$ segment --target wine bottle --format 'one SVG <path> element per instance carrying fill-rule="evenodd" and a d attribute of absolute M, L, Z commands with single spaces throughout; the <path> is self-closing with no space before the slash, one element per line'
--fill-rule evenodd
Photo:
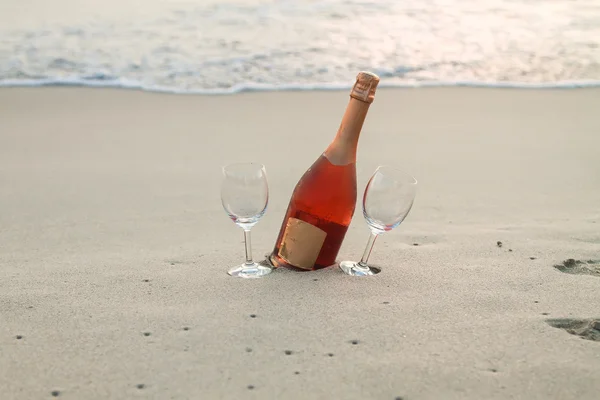
<path fill-rule="evenodd" d="M 356 182 L 356 155 L 359 136 L 370 105 L 373 101 L 376 88 L 379 82 L 379 76 L 369 72 L 360 72 L 350 93 L 350 99 L 335 138 L 322 154 L 303 175 L 294 189 L 273 251 L 270 257 L 271 263 L 276 267 L 284 267 L 301 270 L 314 270 L 324 268 L 334 264 L 355 210 L 357 193 Z"/>

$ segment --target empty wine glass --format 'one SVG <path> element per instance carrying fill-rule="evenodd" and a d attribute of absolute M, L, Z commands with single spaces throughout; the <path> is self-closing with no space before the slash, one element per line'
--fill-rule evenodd
<path fill-rule="evenodd" d="M 400 170 L 385 166 L 379 166 L 370 179 L 365 189 L 363 200 L 363 214 L 371 232 L 366 248 L 360 261 L 343 261 L 338 265 L 344 273 L 354 276 L 367 276 L 376 274 L 380 270 L 366 265 L 377 236 L 391 230 L 397 226 L 406 218 L 412 207 L 415 198 L 417 182 L 415 178 Z"/>
<path fill-rule="evenodd" d="M 250 230 L 265 213 L 268 203 L 268 184 L 264 165 L 257 163 L 237 163 L 228 165 L 223 168 L 223 178 L 221 190 L 221 198 L 223 207 L 231 219 L 244 230 L 246 257 L 245 263 L 227 270 L 229 275 L 245 278 L 259 278 L 272 272 L 272 267 L 254 262 L 252 256 Z"/>

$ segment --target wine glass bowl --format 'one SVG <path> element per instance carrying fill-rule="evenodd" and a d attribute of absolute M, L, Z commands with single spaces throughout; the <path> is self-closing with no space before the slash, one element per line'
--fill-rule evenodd
<path fill-rule="evenodd" d="M 365 190 L 363 198 L 363 215 L 371 231 L 368 243 L 362 257 L 361 261 L 343 261 L 338 265 L 344 273 L 354 276 L 365 276 L 374 275 L 380 272 L 379 268 L 370 267 L 367 262 L 376 239 L 379 235 L 391 230 L 403 222 L 412 208 L 416 192 L 417 182 L 415 178 L 401 170 L 386 166 L 379 166 L 370 178 Z"/>
<path fill-rule="evenodd" d="M 255 263 L 252 258 L 250 230 L 260 219 L 266 211 L 268 203 L 269 193 L 266 171 L 264 165 L 257 163 L 235 163 L 223 167 L 223 179 L 221 187 L 221 201 L 224 209 L 233 222 L 244 230 L 246 253 L 246 262 L 227 271 L 229 275 L 246 278 L 259 278 L 272 272 L 272 268 L 268 265 Z"/>
<path fill-rule="evenodd" d="M 417 180 L 415 178 L 400 170 L 385 166 L 380 166 L 376 170 L 369 181 L 365 190 L 363 198 L 363 215 L 369 227 L 381 234 L 391 230 L 396 227 L 406 218 L 412 207 L 415 197 Z"/>
<path fill-rule="evenodd" d="M 251 227 L 256 224 L 266 211 L 268 203 L 268 186 L 265 168 L 262 164 L 254 163 L 237 163 L 228 165 L 223 168 L 223 172 L 224 178 L 221 189 L 221 198 L 223 207 L 229 216 L 237 225 Z"/>

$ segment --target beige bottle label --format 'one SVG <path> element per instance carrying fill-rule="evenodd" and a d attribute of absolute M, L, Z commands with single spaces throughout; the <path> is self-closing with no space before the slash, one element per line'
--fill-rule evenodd
<path fill-rule="evenodd" d="M 307 222 L 294 218 L 289 218 L 286 227 L 278 255 L 282 258 L 289 264 L 299 268 L 308 270 L 312 269 L 317 259 L 327 235 L 327 233 L 319 228 Z"/>

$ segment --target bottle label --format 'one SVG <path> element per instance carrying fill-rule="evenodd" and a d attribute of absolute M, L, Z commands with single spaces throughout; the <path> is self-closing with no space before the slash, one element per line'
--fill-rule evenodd
<path fill-rule="evenodd" d="M 309 270 L 313 268 L 326 237 L 327 233 L 321 229 L 311 224 L 299 219 L 293 218 L 289 218 L 287 222 L 286 227 L 278 255 L 282 258 L 289 264 L 299 268 Z"/>

